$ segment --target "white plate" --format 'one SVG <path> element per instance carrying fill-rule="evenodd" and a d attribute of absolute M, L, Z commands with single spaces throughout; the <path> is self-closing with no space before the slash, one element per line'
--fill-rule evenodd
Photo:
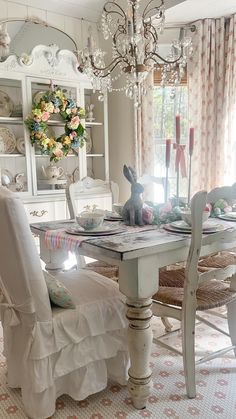
<path fill-rule="evenodd" d="M 16 147 L 16 140 L 14 134 L 11 129 L 2 126 L 1 128 L 0 126 L 0 153 L 3 153 L 10 154 L 14 152 Z"/>
<path fill-rule="evenodd" d="M 175 227 L 171 223 L 163 226 L 164 229 L 168 231 L 180 234 L 191 234 L 191 228 L 185 228 L 187 229 Z M 209 229 L 203 229 L 202 233 L 205 234 L 210 234 L 214 233 L 218 231 L 224 230 L 225 228 L 224 226 L 219 224 L 215 224 L 214 226 Z"/>
<path fill-rule="evenodd" d="M 11 116 L 12 113 L 14 108 L 14 104 L 10 97 L 5 92 L 0 90 L 0 116 L 3 117 L 7 117 Z"/>
<path fill-rule="evenodd" d="M 25 155 L 25 141 L 23 137 L 19 137 L 21 138 L 17 138 L 16 143 L 16 147 L 19 153 Z"/>
<path fill-rule="evenodd" d="M 175 221 L 170 223 L 171 226 L 179 230 L 184 230 L 191 231 L 191 226 L 189 226 L 185 221 L 179 220 L 181 221 Z M 215 228 L 219 225 L 217 224 L 213 224 L 205 222 L 203 225 L 203 231 L 215 230 Z"/>
<path fill-rule="evenodd" d="M 236 212 L 228 212 L 230 213 L 226 213 L 218 216 L 217 218 L 218 218 L 228 221 L 236 221 Z"/>
<path fill-rule="evenodd" d="M 46 92 L 47 91 L 37 91 L 33 96 L 33 100 L 36 105 L 39 103 L 43 96 Z"/>
<path fill-rule="evenodd" d="M 83 230 L 77 227 L 73 227 L 66 229 L 66 232 L 70 234 L 76 235 L 87 236 L 99 236 L 116 234 L 121 233 L 125 231 L 125 229 L 119 226 L 115 227 L 103 226 L 93 230 Z"/>
<path fill-rule="evenodd" d="M 1 184 L 4 186 L 8 187 L 13 181 L 13 176 L 9 170 L 5 169 L 1 169 Z"/>
<path fill-rule="evenodd" d="M 106 211 L 105 215 L 104 220 L 113 221 L 121 221 L 123 220 L 121 216 L 114 212 L 110 211 Z"/>

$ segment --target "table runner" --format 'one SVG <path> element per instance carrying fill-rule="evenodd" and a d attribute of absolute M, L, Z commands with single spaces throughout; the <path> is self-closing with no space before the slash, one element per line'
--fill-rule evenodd
<path fill-rule="evenodd" d="M 49 223 L 42 223 L 32 224 L 32 227 L 45 231 L 45 243 L 47 248 L 52 249 L 65 248 L 68 250 L 73 251 L 80 246 L 83 241 L 93 240 L 98 237 L 94 236 L 85 236 L 73 235 L 66 232 L 67 227 L 77 226 L 74 220 L 68 220 L 66 221 L 61 221 Z M 135 226 L 127 226 L 122 223 L 117 222 L 115 223 L 108 222 L 110 223 L 104 223 L 104 225 L 113 226 L 121 226 L 125 228 L 125 230 L 123 233 L 119 233 L 119 235 L 130 233 L 137 233 L 143 231 L 154 230 L 159 228 L 155 225 Z M 102 234 L 99 238 L 107 237 L 106 235 L 102 236 Z"/>

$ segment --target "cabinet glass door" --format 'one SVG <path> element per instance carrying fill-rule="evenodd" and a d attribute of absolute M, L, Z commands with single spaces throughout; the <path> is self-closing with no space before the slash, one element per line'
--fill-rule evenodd
<path fill-rule="evenodd" d="M 86 174 L 86 168 L 82 160 L 86 160 L 83 156 L 86 146 L 82 148 L 75 148 L 69 151 L 68 155 L 66 157 L 62 157 L 58 162 L 50 161 L 50 156 L 46 153 L 42 152 L 42 150 L 36 143 L 32 148 L 32 152 L 35 158 L 32 159 L 34 167 L 33 166 L 34 194 L 42 194 L 61 193 L 65 189 L 68 179 L 74 181 L 78 180 Z M 72 99 L 75 103 L 81 107 L 85 106 L 82 98 L 78 86 L 68 83 L 57 81 L 50 82 L 50 80 L 40 79 L 30 79 L 29 81 L 29 86 L 31 101 L 31 106 L 38 103 L 45 93 L 53 89 L 56 90 L 60 88 L 66 97 L 68 99 Z M 61 135 L 65 134 L 65 129 L 66 121 L 61 117 L 60 113 L 51 113 L 49 118 L 46 122 L 47 128 L 46 130 L 47 138 L 54 140 L 58 139 Z M 83 120 L 80 121 L 84 124 Z"/>
<path fill-rule="evenodd" d="M 107 116 L 107 99 L 90 89 L 85 89 L 85 102 L 86 118 L 85 123 L 87 134 L 86 152 L 87 162 L 87 176 L 96 179 L 109 180 L 108 169 L 108 142 L 107 121 L 105 121 L 105 116 Z M 103 101 L 99 101 L 99 96 L 102 97 Z"/>
<path fill-rule="evenodd" d="M 24 104 L 26 99 L 25 86 L 23 86 L 23 81 L 19 79 L 9 79 L 0 77 L 0 180 L 2 185 L 15 192 L 24 193 L 30 192 L 31 187 L 30 172 L 29 168 L 30 166 L 29 149 L 25 139 L 26 128 L 24 124 Z"/>

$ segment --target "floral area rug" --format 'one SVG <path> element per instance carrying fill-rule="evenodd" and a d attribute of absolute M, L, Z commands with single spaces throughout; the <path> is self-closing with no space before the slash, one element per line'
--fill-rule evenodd
<path fill-rule="evenodd" d="M 182 357 L 154 343 L 152 348 L 151 363 L 153 374 L 153 389 L 148 401 L 147 408 L 140 411 L 134 409 L 126 387 L 121 387 L 115 383 L 109 383 L 107 389 L 83 401 L 77 402 L 66 396 L 62 396 L 57 401 L 56 410 L 53 419 L 118 419 L 164 418 L 187 419 L 194 418 L 209 419 L 213 418 L 230 419 L 236 418 L 236 362 L 233 351 L 221 357 L 200 365 L 196 367 L 197 398 L 189 400 L 186 396 Z M 19 390 L 8 389 L 6 385 L 6 366 L 4 358 L 1 354 L 0 363 L 0 419 L 16 418 L 23 419 L 28 418 L 24 413 Z M 197 357 L 219 348 L 230 345 L 230 340 L 199 322 L 196 328 L 196 347 Z M 177 348 L 181 348 L 181 333 L 177 333 L 166 337 L 164 342 L 173 344 Z M 164 331 L 162 323 L 154 318 L 153 323 L 154 336 L 162 335 Z M 213 320 L 217 325 L 224 326 L 227 321 L 214 315 Z M 1 336 L 0 341 L 1 348 L 3 340 Z"/>

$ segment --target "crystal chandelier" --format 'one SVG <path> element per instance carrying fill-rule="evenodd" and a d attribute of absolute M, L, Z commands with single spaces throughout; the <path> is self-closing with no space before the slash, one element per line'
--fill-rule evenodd
<path fill-rule="evenodd" d="M 161 85 L 177 86 L 184 74 L 188 56 L 192 53 L 191 38 L 182 37 L 172 43 L 169 55 L 165 58 L 158 53 L 159 34 L 163 32 L 165 20 L 164 0 L 150 0 L 141 12 L 141 0 L 127 0 L 127 8 L 126 12 L 115 0 L 106 2 L 103 8 L 102 19 L 102 31 L 105 39 L 112 38 L 112 57 L 111 62 L 106 66 L 105 59 L 106 52 L 96 48 L 92 36 L 89 37 L 87 47 L 80 56 L 80 69 L 87 74 L 92 82 L 94 88 L 100 90 L 100 100 L 102 100 L 104 91 L 124 91 L 129 98 L 134 99 L 136 107 L 140 104 L 142 95 L 146 93 L 145 83 L 144 82 L 148 74 L 152 71 L 159 68 L 161 69 Z M 125 74 L 125 82 L 122 87 L 116 88 L 113 85 Z"/>

